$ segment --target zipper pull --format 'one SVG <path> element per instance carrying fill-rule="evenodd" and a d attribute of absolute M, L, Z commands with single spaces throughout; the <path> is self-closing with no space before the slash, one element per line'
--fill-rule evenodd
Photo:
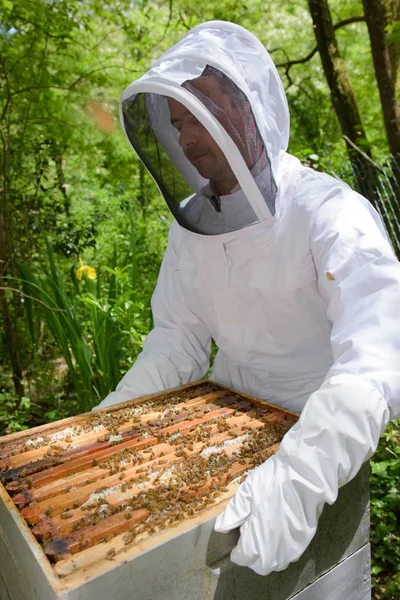
<path fill-rule="evenodd" d="M 224 248 L 225 256 L 226 256 L 229 268 L 233 267 L 232 266 L 232 260 L 231 255 L 228 248 L 227 248 L 225 244 L 224 243 Z"/>

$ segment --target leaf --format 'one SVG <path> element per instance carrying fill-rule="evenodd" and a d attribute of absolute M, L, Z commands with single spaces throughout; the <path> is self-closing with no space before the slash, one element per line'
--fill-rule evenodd
<path fill-rule="evenodd" d="M 13 2 L 10 1 L 12 0 L 1 0 L 0 3 L 0 5 L 2 5 L 4 11 L 11 12 L 11 11 L 13 8 Z"/>
<path fill-rule="evenodd" d="M 391 465 L 391 461 L 383 461 L 381 462 L 373 462 L 371 466 L 371 470 L 374 475 L 377 474 L 381 475 L 385 473 L 390 465 Z"/>
<path fill-rule="evenodd" d="M 386 37 L 386 43 L 389 45 L 393 45 L 399 43 L 400 43 L 400 21 L 397 21 L 387 26 L 386 30 L 387 34 Z"/>

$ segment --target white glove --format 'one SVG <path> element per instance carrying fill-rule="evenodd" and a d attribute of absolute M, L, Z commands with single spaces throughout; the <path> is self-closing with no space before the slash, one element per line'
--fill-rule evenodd
<path fill-rule="evenodd" d="M 380 436 L 389 421 L 389 410 L 386 402 L 377 390 L 360 377 L 349 375 L 332 376 L 310 397 L 299 420 L 285 436 L 277 454 L 252 471 L 240 486 L 224 512 L 216 520 L 215 531 L 225 532 L 240 526 L 240 539 L 231 554 L 232 561 L 241 566 L 248 566 L 261 576 L 276 570 L 282 570 L 303 554 L 316 532 L 319 517 L 326 502 L 330 504 L 335 502 L 339 488 L 355 477 L 362 465 L 375 452 Z"/>

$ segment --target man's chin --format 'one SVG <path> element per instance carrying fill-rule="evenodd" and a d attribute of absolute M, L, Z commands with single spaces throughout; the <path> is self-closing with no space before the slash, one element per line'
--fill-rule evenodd
<path fill-rule="evenodd" d="M 201 169 L 197 168 L 198 173 L 205 179 L 210 180 L 213 178 L 212 175 L 212 174 L 209 170 L 205 169 Z"/>
<path fill-rule="evenodd" d="M 214 164 L 214 160 L 209 154 L 205 154 L 196 158 L 190 159 L 191 164 L 195 167 L 202 177 L 209 179 L 211 175 L 214 170 L 213 168 Z"/>

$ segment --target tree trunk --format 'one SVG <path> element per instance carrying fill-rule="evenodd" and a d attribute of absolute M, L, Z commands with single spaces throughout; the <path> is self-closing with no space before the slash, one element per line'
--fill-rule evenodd
<path fill-rule="evenodd" d="M 308 0 L 309 8 L 312 17 L 317 44 L 324 72 L 330 89 L 332 101 L 344 135 L 350 139 L 355 145 L 361 147 L 369 156 L 370 148 L 363 127 L 352 86 L 343 60 L 340 56 L 334 28 L 327 0 Z M 348 145 L 349 154 L 351 159 L 355 154 L 354 148 Z"/>
<path fill-rule="evenodd" d="M 383 0 L 363 0 L 364 12 L 369 34 L 373 61 L 380 97 L 388 142 L 391 154 L 394 156 L 400 155 L 400 112 L 397 102 L 395 88 L 389 51 L 385 37 L 385 28 L 387 24 L 387 12 Z"/>
<path fill-rule="evenodd" d="M 340 55 L 329 7 L 327 0 L 308 0 L 309 8 L 312 17 L 317 44 L 323 68 L 330 90 L 333 105 L 339 121 L 355 177 L 358 190 L 374 203 L 375 193 L 373 182 L 375 178 L 374 169 L 368 159 L 371 155 L 371 150 L 363 127 L 361 117 L 357 105 L 354 92 L 343 60 Z"/>
<path fill-rule="evenodd" d="M 19 357 L 17 337 L 15 324 L 13 321 L 10 310 L 10 304 L 5 289 L 7 286 L 7 280 L 4 279 L 7 267 L 7 258 L 5 236 L 5 222 L 2 214 L 0 212 L 0 310 L 3 323 L 5 340 L 12 371 L 12 377 L 15 391 L 20 400 L 24 395 L 24 387 L 22 381 L 22 370 Z"/>
<path fill-rule="evenodd" d="M 400 41 L 398 38 L 390 43 L 388 45 L 392 74 L 393 83 L 395 88 L 396 95 L 400 95 Z M 392 25 L 398 21 L 400 21 L 400 0 L 385 0 L 386 20 L 387 25 Z"/>

